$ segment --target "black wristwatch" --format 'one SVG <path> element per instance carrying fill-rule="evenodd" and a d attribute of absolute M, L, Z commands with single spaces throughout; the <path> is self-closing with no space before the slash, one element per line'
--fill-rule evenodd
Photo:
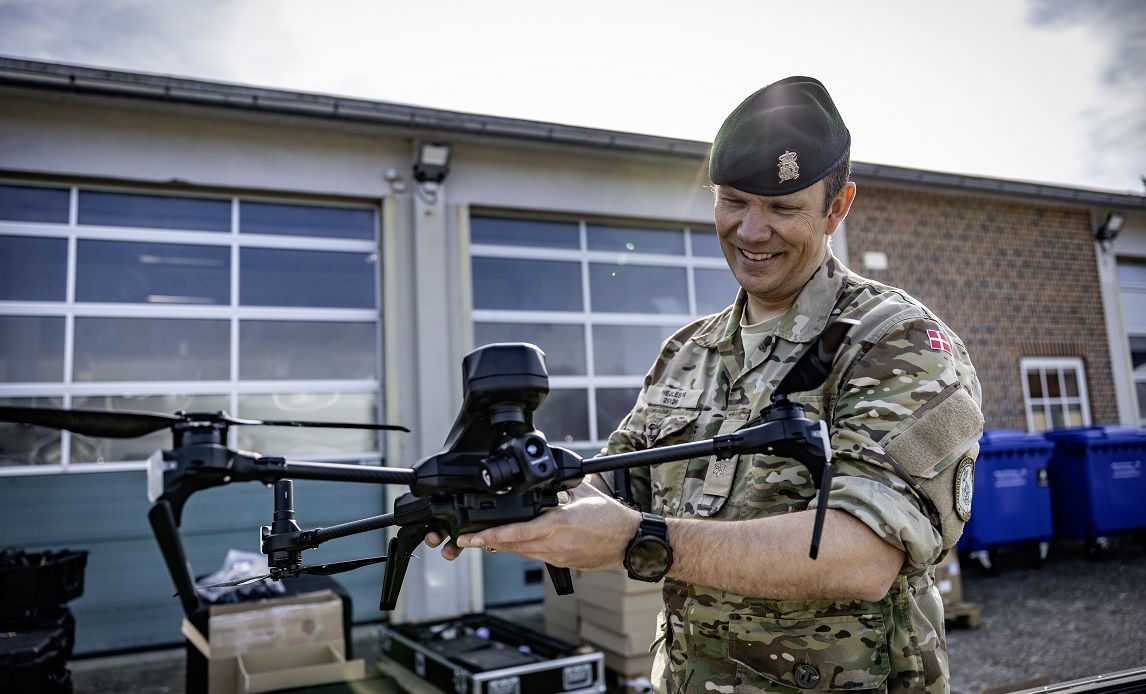
<path fill-rule="evenodd" d="M 654 582 L 661 580 L 671 567 L 673 562 L 673 554 L 669 541 L 667 524 L 664 518 L 653 514 L 643 513 L 641 522 L 635 535 L 628 545 L 625 553 L 624 564 L 630 578 L 643 581 Z"/>

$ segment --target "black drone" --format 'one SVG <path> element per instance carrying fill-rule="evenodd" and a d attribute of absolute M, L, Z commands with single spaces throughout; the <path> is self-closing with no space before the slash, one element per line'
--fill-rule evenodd
<path fill-rule="evenodd" d="M 463 359 L 464 396 L 462 407 L 442 449 L 409 469 L 295 461 L 228 449 L 228 427 L 257 425 L 409 431 L 397 425 L 236 419 L 222 412 L 162 414 L 0 407 L 0 420 L 66 430 L 92 437 L 133 438 L 168 428 L 173 432 L 173 449 L 155 452 L 148 461 L 149 519 L 186 614 L 191 615 L 202 606 L 178 531 L 185 502 L 194 492 L 235 482 L 255 481 L 275 487 L 273 523 L 261 528 L 261 551 L 268 556 L 269 577 L 276 580 L 306 573 L 328 575 L 386 561 L 380 611 L 394 610 L 411 554 L 431 531 L 452 537 L 513 522 L 530 520 L 558 504 L 558 492 L 576 487 L 588 474 L 616 471 L 617 497 L 628 501 L 628 469 L 697 457 L 727 459 L 742 453 L 766 453 L 793 458 L 807 468 L 820 495 L 809 556 L 817 557 L 832 469 L 826 423 L 805 418 L 803 407 L 789 399 L 788 394 L 817 388 L 828 376 L 833 358 L 855 321 L 840 319 L 831 324 L 791 368 L 760 415 L 740 431 L 700 441 L 589 459 L 548 443 L 543 433 L 533 427 L 533 413 L 549 392 L 542 350 L 528 343 L 496 343 L 476 349 Z M 302 530 L 295 520 L 293 479 L 405 485 L 410 489 L 395 500 L 393 512 L 330 527 Z M 303 567 L 300 554 L 329 540 L 397 525 L 401 527 L 389 543 L 386 556 Z M 574 591 L 568 569 L 546 565 L 558 595 Z"/>

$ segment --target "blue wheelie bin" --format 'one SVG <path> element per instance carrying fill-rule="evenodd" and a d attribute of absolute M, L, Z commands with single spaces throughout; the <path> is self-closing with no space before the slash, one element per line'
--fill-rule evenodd
<path fill-rule="evenodd" d="M 1092 558 L 1099 558 L 1108 546 L 1111 535 L 1146 529 L 1146 451 L 1146 431 L 1122 426 L 1096 426 L 1050 431 L 1045 436 L 1056 445 L 1049 469 L 1052 486 L 1052 504 L 1056 536 L 1084 539 Z"/>
<path fill-rule="evenodd" d="M 988 430 L 980 438 L 980 451 L 975 466 L 973 502 L 971 516 L 965 525 L 958 549 L 977 559 L 987 571 L 996 569 L 994 558 L 997 548 L 1013 545 L 1038 545 L 1037 563 L 1045 559 L 1053 533 L 1048 465 L 1055 446 L 1041 435 L 1009 430 Z"/>

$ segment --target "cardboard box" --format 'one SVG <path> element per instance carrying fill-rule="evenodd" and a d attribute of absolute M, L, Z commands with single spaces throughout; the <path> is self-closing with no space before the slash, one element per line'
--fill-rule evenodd
<path fill-rule="evenodd" d="M 587 621 L 616 633 L 626 634 L 633 633 L 643 633 L 655 630 L 659 614 L 663 605 L 659 603 L 655 605 L 651 609 L 641 606 L 626 606 L 622 609 L 616 610 L 587 602 L 580 604 L 580 623 Z"/>
<path fill-rule="evenodd" d="M 365 679 L 365 661 L 361 659 L 347 662 L 341 650 L 327 644 L 246 653 L 240 654 L 237 660 L 238 669 L 237 690 L 246 693 L 267 692 L 291 688 Z"/>
<path fill-rule="evenodd" d="M 660 595 L 662 587 L 660 582 L 654 583 L 639 581 L 628 578 L 627 572 L 622 569 L 601 571 L 580 571 L 575 584 L 575 594 L 594 592 L 602 590 L 626 595 L 630 595 L 654 593 Z"/>
<path fill-rule="evenodd" d="M 591 605 L 603 609 L 615 612 L 646 613 L 656 613 L 662 610 L 664 605 L 660 591 L 649 593 L 629 594 L 608 590 L 586 588 L 577 597 L 578 609 L 580 613 L 582 605 Z"/>
<path fill-rule="evenodd" d="M 953 549 L 948 551 L 945 557 L 935 568 L 935 581 L 945 606 L 958 604 L 963 602 L 963 597 L 960 566 L 957 553 Z"/>
<path fill-rule="evenodd" d="M 578 628 L 579 622 L 577 593 L 569 595 L 558 595 L 552 585 L 551 581 L 546 580 L 543 608 L 543 612 L 546 634 L 555 638 L 574 643 L 579 643 Z M 580 589 L 578 585 L 580 572 L 576 570 L 570 570 L 576 591 Z"/>
<path fill-rule="evenodd" d="M 647 654 L 656 636 L 656 623 L 651 624 L 648 628 L 626 633 L 618 633 L 586 620 L 582 620 L 579 632 L 582 639 L 592 645 L 602 650 L 621 656 L 630 656 Z"/>
<path fill-rule="evenodd" d="M 309 677 L 318 673 L 310 668 L 333 665 L 326 654 L 329 647 L 349 669 L 331 668 L 321 671 L 336 679 L 326 679 L 321 682 L 344 681 L 346 677 L 335 672 L 359 672 L 358 679 L 364 678 L 364 661 L 345 662 L 346 647 L 342 619 L 343 611 L 341 598 L 329 589 L 291 597 L 211 606 L 208 620 L 208 637 L 203 636 L 187 619 L 183 620 L 182 633 L 208 661 L 208 687 L 211 694 L 252 691 L 245 689 L 239 663 L 240 656 L 306 649 L 313 654 L 304 665 L 292 668 L 296 677 Z M 269 672 L 263 668 L 276 660 L 272 654 L 267 657 L 249 660 L 249 667 L 254 667 L 260 679 Z M 295 665 L 281 658 L 276 661 L 285 666 Z"/>

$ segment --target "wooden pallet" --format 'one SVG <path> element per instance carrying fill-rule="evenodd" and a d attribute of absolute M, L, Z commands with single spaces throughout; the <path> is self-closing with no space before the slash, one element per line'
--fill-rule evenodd
<path fill-rule="evenodd" d="M 978 606 L 971 603 L 959 602 L 944 605 L 945 621 L 947 625 L 974 629 L 980 627 L 980 612 Z"/>

